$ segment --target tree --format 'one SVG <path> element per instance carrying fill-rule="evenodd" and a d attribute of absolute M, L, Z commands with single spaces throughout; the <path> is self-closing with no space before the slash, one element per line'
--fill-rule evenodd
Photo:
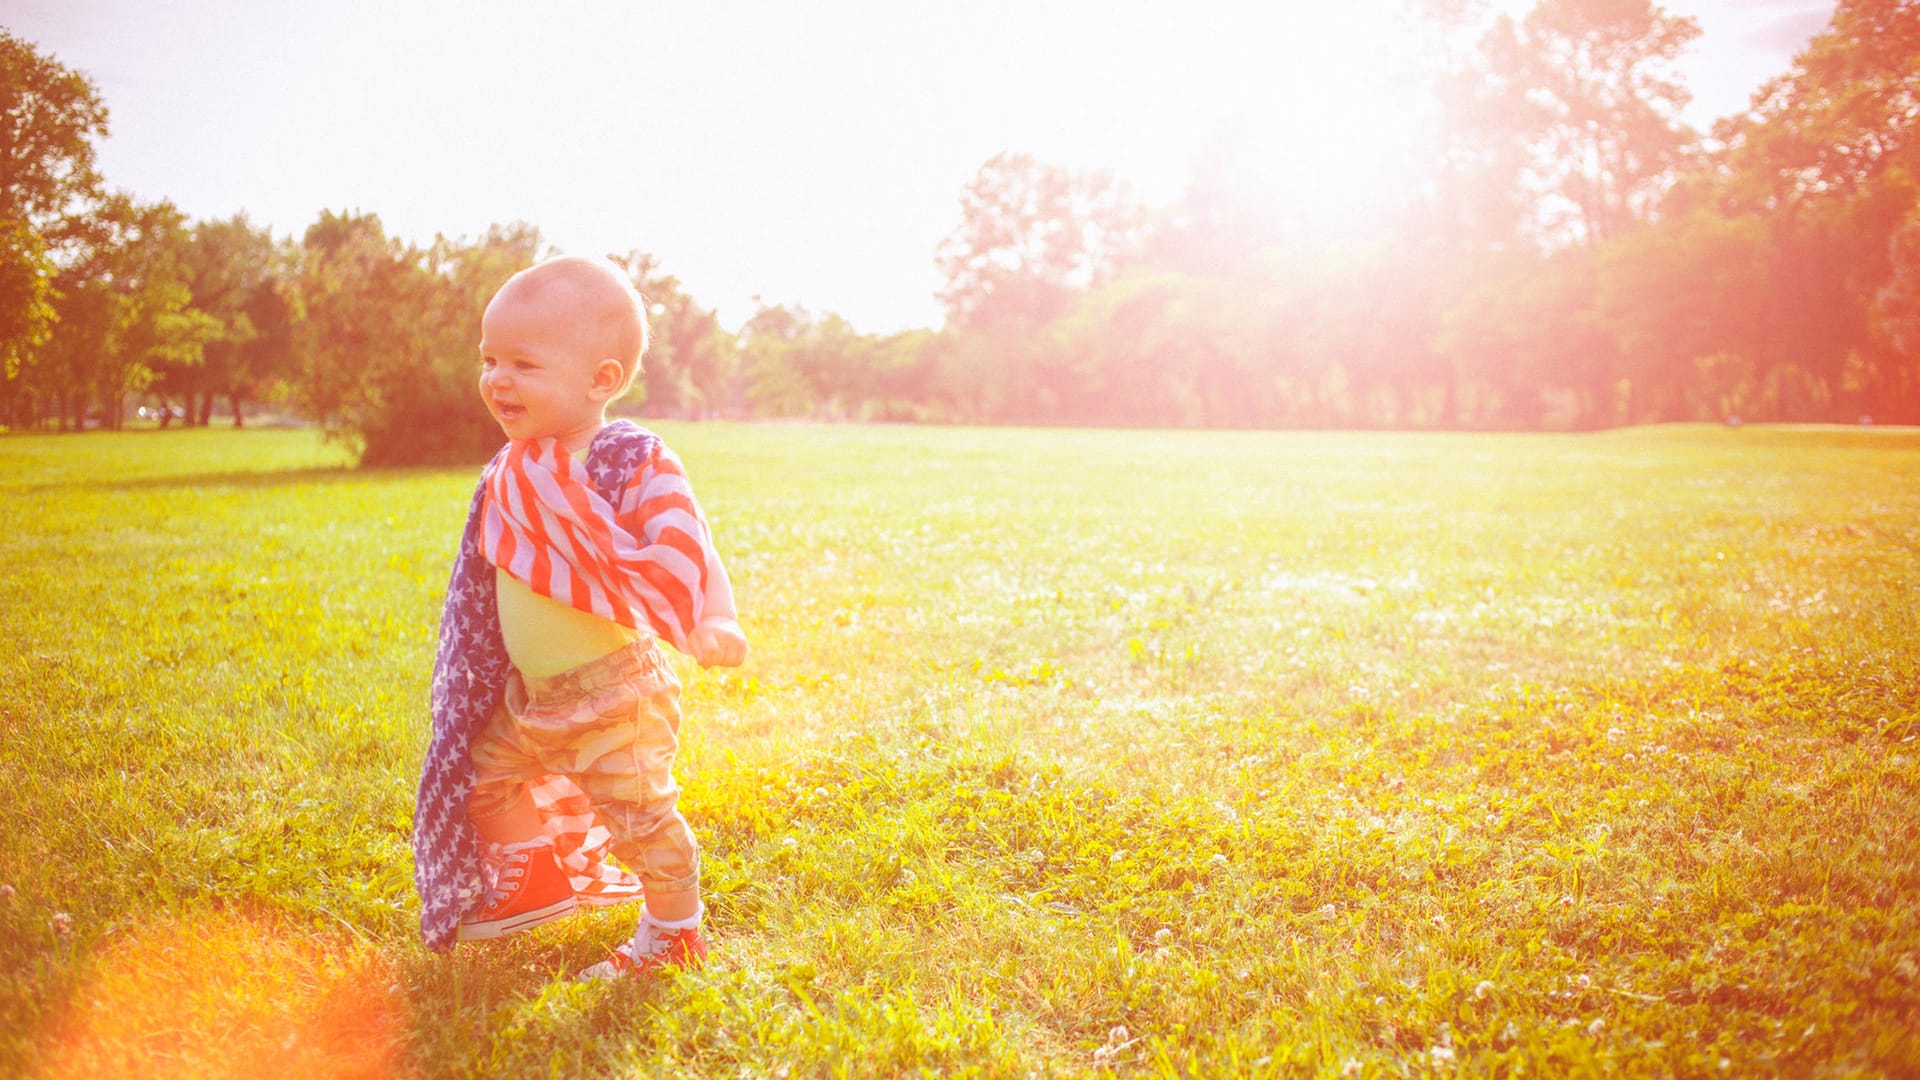
<path fill-rule="evenodd" d="M 59 256 L 79 232 L 76 223 L 101 194 L 93 141 L 107 132 L 107 112 L 92 82 L 0 27 L 0 416 L 17 423 L 35 411 L 26 370 L 35 352 L 48 338 L 53 317 L 53 277 Z"/>
<path fill-rule="evenodd" d="M 1558 424 L 1589 428 L 1617 422 L 1618 359 L 1613 339 L 1595 313 L 1597 274 L 1595 255 L 1586 248 L 1572 248 L 1548 255 L 1515 252 L 1476 278 L 1463 297 L 1447 310 L 1434 347 L 1462 373 L 1462 414 L 1469 423 L 1502 427 L 1534 427 Z"/>
<path fill-rule="evenodd" d="M 900 421 L 932 418 L 931 381 L 933 348 L 937 335 L 932 329 L 917 328 L 880 337 L 862 339 L 865 344 L 847 381 L 862 418 L 885 421 Z"/>
<path fill-rule="evenodd" d="M 747 402 L 757 416 L 799 417 L 810 414 L 821 401 L 811 361 L 810 339 L 816 332 L 813 316 L 803 307 L 760 303 L 754 314 L 743 325 L 738 336 Z"/>
<path fill-rule="evenodd" d="M 1871 399 L 1878 404 L 1879 414 L 1909 422 L 1920 421 L 1920 213 L 1915 213 L 1895 232 L 1890 245 L 1891 274 L 1876 296 L 1875 316 L 1888 349 L 1868 379 Z"/>
<path fill-rule="evenodd" d="M 64 239 L 60 226 L 98 198 L 100 186 L 92 140 L 106 134 L 108 113 L 91 81 L 38 51 L 29 43 L 0 28 L 0 220 L 26 222 L 54 244 Z"/>
<path fill-rule="evenodd" d="M 1715 136 L 1724 144 L 1723 167 L 1714 174 L 1718 195 L 1730 210 L 1791 212 L 1804 200 L 1859 192 L 1900 162 L 1909 173 L 1915 170 L 1915 133 L 1920 124 L 1920 4 L 1912 0 L 1841 0 L 1827 28 L 1797 57 L 1791 71 L 1766 83 L 1754 96 L 1751 109 L 1716 126 Z"/>
<path fill-rule="evenodd" d="M 236 428 L 244 425 L 244 402 L 255 397 L 267 382 L 284 375 L 291 360 L 292 330 L 291 286 L 293 251 L 276 242 L 269 230 L 253 226 L 243 213 L 229 219 L 196 224 L 186 259 L 194 307 L 218 321 L 219 332 L 205 349 L 203 363 L 164 371 L 158 388 L 184 397 L 190 423 L 207 424 L 216 395 L 227 398 Z"/>
<path fill-rule="evenodd" d="M 1244 426 L 1264 420 L 1269 396 L 1260 371 L 1262 349 L 1278 327 L 1268 324 L 1270 291 L 1243 287 L 1245 281 L 1219 276 L 1158 272 L 1129 273 L 1077 299 L 1071 312 L 1054 327 L 1053 348 L 1071 359 L 1070 378 L 1055 384 L 1060 419 L 1077 422 L 1182 426 Z"/>
<path fill-rule="evenodd" d="M 683 290 L 677 277 L 663 273 L 656 257 L 635 250 L 613 260 L 623 266 L 647 303 L 651 339 L 636 394 L 654 413 L 695 416 L 733 404 L 736 356 L 730 335 L 721 327 L 715 310 L 703 308 Z"/>
<path fill-rule="evenodd" d="M 494 226 L 476 242 L 439 239 L 424 251 L 387 238 L 377 215 L 328 211 L 305 232 L 297 292 L 302 314 L 294 340 L 300 373 L 295 385 L 297 402 L 333 436 L 358 447 L 362 465 L 393 466 L 482 460 L 501 445 L 501 433 L 477 400 L 474 344 L 485 303 L 508 276 L 532 262 L 540 247 L 538 232 L 526 225 Z"/>
<path fill-rule="evenodd" d="M 1882 329 L 1895 349 L 1909 356 L 1920 354 L 1920 213 L 1910 217 L 1894 235 L 1891 244 L 1892 276 L 1876 297 L 1876 310 Z"/>
<path fill-rule="evenodd" d="M 1693 135 L 1678 118 L 1691 96 L 1670 69 L 1683 50 L 1701 32 L 1693 19 L 1669 15 L 1648 0 L 1543 0 L 1520 22 L 1502 16 L 1485 45 L 1494 76 L 1506 88 L 1506 121 L 1527 138 L 1532 151 L 1530 171 L 1541 199 L 1537 225 L 1550 243 L 1562 238 L 1595 246 L 1645 218 L 1668 187 Z"/>
<path fill-rule="evenodd" d="M 1237 131 L 1223 128 L 1196 157 L 1188 183 L 1176 203 L 1143 218 L 1137 239 L 1143 274 L 1170 273 L 1205 276 L 1248 272 L 1266 253 L 1286 243 L 1285 208 L 1263 188 L 1246 158 L 1246 144 Z"/>
<path fill-rule="evenodd" d="M 1595 314 L 1614 338 L 1627 397 L 1626 418 L 1631 422 L 1675 420 L 1696 416 L 1756 415 L 1762 405 L 1756 367 L 1766 343 L 1770 251 L 1764 223 L 1751 217 L 1731 218 L 1708 211 L 1700 211 L 1639 230 L 1604 247 L 1597 256 Z"/>
<path fill-rule="evenodd" d="M 123 397 L 148 389 L 162 370 L 197 367 L 204 362 L 205 348 L 225 332 L 219 320 L 191 306 L 188 260 L 191 236 L 185 217 L 168 202 L 136 207 L 124 242 L 111 253 L 108 308 L 111 313 L 104 364 L 94 389 L 108 427 L 121 427 Z"/>
<path fill-rule="evenodd" d="M 28 368 L 38 347 L 50 336 L 55 312 L 52 301 L 53 267 L 41 237 L 21 221 L 0 219 L 0 424 L 21 422 L 26 395 L 21 392 L 30 381 Z"/>
<path fill-rule="evenodd" d="M 1901 290 L 1897 233 L 1914 209 L 1920 166 L 1920 4 L 1910 0 L 1841 0 L 1825 30 L 1795 59 L 1793 68 L 1755 93 L 1750 110 L 1715 126 L 1722 149 L 1684 194 L 1695 205 L 1710 205 L 1726 213 L 1755 215 L 1766 221 L 1771 249 L 1766 344 L 1755 361 L 1774 408 L 1794 418 L 1851 418 L 1857 411 L 1911 417 L 1918 406 L 1911 387 L 1920 382 L 1920 359 L 1888 335 Z"/>
<path fill-rule="evenodd" d="M 1510 250 L 1520 245 L 1527 199 L 1523 181 L 1529 159 L 1528 134 L 1516 127 L 1507 104 L 1509 92 L 1489 60 L 1487 48 L 1496 38 L 1488 33 L 1485 0 L 1408 0 L 1413 28 L 1424 45 L 1419 54 L 1427 68 L 1420 75 L 1429 90 L 1425 104 L 1432 117 L 1422 128 L 1421 160 L 1426 163 L 1423 199 L 1415 203 L 1408 220 L 1408 243 L 1433 244 L 1449 257 L 1469 260 Z"/>
<path fill-rule="evenodd" d="M 1027 154 L 1002 153 L 988 160 L 961 193 L 961 224 L 940 244 L 935 261 L 946 283 L 939 292 L 951 326 L 975 329 L 1045 325 L 1064 311 L 1072 294 L 1102 282 L 1136 242 L 1140 214 L 1109 174 L 1078 175 L 1060 167 L 1041 164 Z"/>
<path fill-rule="evenodd" d="M 393 310 L 399 318 L 415 320 L 411 335 L 395 335 L 409 351 L 390 350 L 387 364 L 375 368 L 375 409 L 362 429 L 368 447 L 361 463 L 375 466 L 482 461 L 504 442 L 498 427 L 480 403 L 477 392 L 479 332 L 485 307 L 500 286 L 513 274 L 535 262 L 547 248 L 535 226 L 516 222 L 491 226 L 475 240 L 439 238 L 424 252 L 413 252 L 412 268 L 399 274 L 405 285 Z"/>
<path fill-rule="evenodd" d="M 106 200 L 95 214 L 89 235 L 55 276 L 56 326 L 36 358 L 38 390 L 56 399 L 62 428 L 83 426 L 89 404 L 96 405 L 106 427 L 120 428 L 124 398 L 147 391 L 161 369 L 198 365 L 206 345 L 220 334 L 219 322 L 191 308 L 185 255 L 191 238 L 183 215 L 169 203 L 141 205 L 119 196 Z"/>

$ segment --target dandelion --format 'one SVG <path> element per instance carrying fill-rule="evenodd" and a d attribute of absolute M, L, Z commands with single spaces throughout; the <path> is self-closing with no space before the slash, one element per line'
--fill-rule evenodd
<path fill-rule="evenodd" d="M 1166 928 L 1161 928 L 1155 932 L 1153 939 L 1156 945 L 1163 947 L 1169 944 L 1173 936 L 1172 930 Z"/>
<path fill-rule="evenodd" d="M 1111 1067 L 1120 1053 L 1132 1045 L 1136 1041 L 1130 1037 L 1130 1033 L 1124 1025 L 1116 1025 L 1109 1030 L 1106 1043 L 1094 1051 L 1094 1062 L 1096 1067 Z"/>
<path fill-rule="evenodd" d="M 1434 1067 L 1441 1068 L 1451 1066 L 1455 1061 L 1456 1053 L 1453 1047 L 1446 1045 L 1437 1045 L 1429 1049 L 1429 1053 Z"/>
<path fill-rule="evenodd" d="M 1318 909 L 1318 915 L 1324 919 L 1334 919 L 1337 915 L 1337 909 L 1333 903 L 1327 903 Z"/>
<path fill-rule="evenodd" d="M 63 938 L 72 936 L 72 917 L 67 912 L 56 912 L 51 919 L 51 925 L 56 936 Z"/>
<path fill-rule="evenodd" d="M 1483 980 L 1474 987 L 1473 995 L 1476 1000 L 1484 1000 L 1490 996 L 1496 987 L 1488 980 Z"/>
<path fill-rule="evenodd" d="M 14 887 L 9 884 L 0 884 L 0 902 L 12 902 L 16 895 Z"/>
<path fill-rule="evenodd" d="M 1587 1032 L 1590 1037 L 1598 1037 L 1604 1029 L 1605 1025 L 1604 1020 L 1600 1018 L 1595 1018 L 1587 1027 Z"/>
<path fill-rule="evenodd" d="M 1590 989 L 1592 985 L 1592 980 L 1586 973 L 1580 973 L 1574 976 L 1573 982 L 1579 988 L 1583 990 Z"/>

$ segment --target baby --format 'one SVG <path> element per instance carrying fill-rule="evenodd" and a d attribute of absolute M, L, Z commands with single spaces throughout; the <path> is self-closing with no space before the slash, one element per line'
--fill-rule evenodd
<path fill-rule="evenodd" d="M 725 572 L 679 460 L 650 432 L 604 413 L 631 386 L 647 344 L 645 304 L 624 273 L 604 259 L 556 258 L 514 274 L 490 300 L 482 320 L 480 393 L 510 442 L 487 467 L 476 493 L 446 602 L 433 684 L 434 737 L 423 773 L 414 831 L 423 933 L 432 948 L 512 933 L 562 917 L 580 907 L 645 898 L 637 933 L 582 976 L 614 977 L 703 962 L 698 844 L 676 805 L 679 790 L 670 769 L 677 749 L 679 683 L 658 638 L 707 665 L 739 666 L 748 652 Z M 610 852 L 632 873 L 605 865 Z"/>

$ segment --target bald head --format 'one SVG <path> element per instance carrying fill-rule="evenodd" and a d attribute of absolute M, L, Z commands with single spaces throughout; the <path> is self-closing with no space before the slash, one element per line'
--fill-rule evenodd
<path fill-rule="evenodd" d="M 624 372 L 623 393 L 641 369 L 641 362 L 649 340 L 645 301 L 625 273 L 609 260 L 565 255 L 536 264 L 513 275 L 495 295 L 492 303 L 512 302 L 535 305 L 571 322 L 571 330 L 582 337 L 599 355 L 617 360 Z"/>

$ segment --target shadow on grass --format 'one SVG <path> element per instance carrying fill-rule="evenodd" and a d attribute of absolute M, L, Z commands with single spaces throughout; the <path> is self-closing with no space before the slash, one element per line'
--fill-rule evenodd
<path fill-rule="evenodd" d="M 238 487 L 268 489 L 303 486 L 375 484 L 440 476 L 469 478 L 476 485 L 484 464 L 470 466 L 433 466 L 381 468 L 360 468 L 345 466 L 317 466 L 280 470 L 228 470 L 215 472 L 174 474 L 77 485 L 57 482 L 0 486 L 0 495 L 13 494 L 31 496 L 79 490 L 102 492 L 164 491 L 171 489 L 214 489 Z"/>

